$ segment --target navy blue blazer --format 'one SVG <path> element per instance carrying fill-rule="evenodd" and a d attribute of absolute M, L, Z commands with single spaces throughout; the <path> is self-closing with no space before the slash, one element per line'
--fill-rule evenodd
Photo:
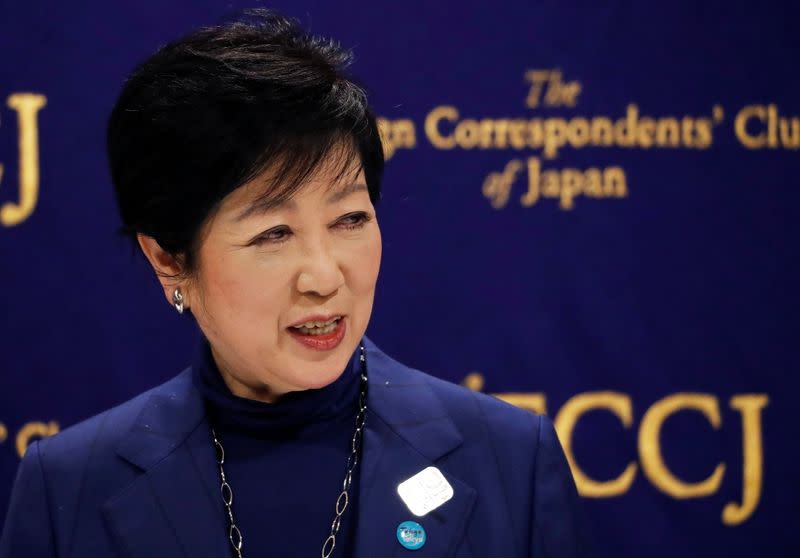
<path fill-rule="evenodd" d="M 474 392 L 407 367 L 391 359 L 365 338 L 369 378 L 368 411 L 363 441 L 355 558 L 383 558 L 403 556 L 476 558 L 551 557 L 568 558 L 583 556 L 577 493 L 564 456 L 550 421 L 484 394 Z M 0 558 L 85 558 L 222 557 L 231 556 L 225 512 L 220 498 L 217 467 L 202 397 L 193 385 L 190 367 L 169 381 L 121 405 L 67 429 L 57 435 L 31 444 L 20 464 L 0 545 Z M 399 483 L 431 465 L 438 467 L 455 490 L 450 500 L 421 518 L 414 517 L 395 491 Z M 404 520 L 417 520 L 426 529 L 427 543 L 414 552 L 401 547 L 396 538 L 396 528 Z"/>

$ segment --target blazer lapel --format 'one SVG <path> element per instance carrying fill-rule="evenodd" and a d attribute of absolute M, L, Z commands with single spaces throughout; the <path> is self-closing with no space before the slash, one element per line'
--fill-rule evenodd
<path fill-rule="evenodd" d="M 133 483 L 108 501 L 102 508 L 107 524 L 117 543 L 130 558 L 142 558 L 156 556 L 226 556 L 230 554 L 225 511 L 218 488 L 216 460 L 201 397 L 192 384 L 191 371 L 187 370 L 150 397 L 132 428 L 117 449 L 117 454 L 144 472 Z"/>
<path fill-rule="evenodd" d="M 401 546 L 396 536 L 397 527 L 402 521 L 411 520 L 420 523 L 426 531 L 426 544 L 414 553 L 415 557 L 453 557 L 463 536 L 465 527 L 476 498 L 476 490 L 448 472 L 442 465 L 438 467 L 453 488 L 454 494 L 450 500 L 422 517 L 413 516 L 397 493 L 398 484 L 429 466 L 437 466 L 437 462 L 461 445 L 463 438 L 422 375 L 392 360 L 365 338 L 369 381 L 368 407 L 359 490 L 358 523 L 355 554 L 357 558 L 383 558 L 408 555 L 408 550 Z"/>

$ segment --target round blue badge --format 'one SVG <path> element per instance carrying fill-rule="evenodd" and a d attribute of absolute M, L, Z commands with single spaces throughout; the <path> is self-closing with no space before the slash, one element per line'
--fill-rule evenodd
<path fill-rule="evenodd" d="M 397 527 L 397 539 L 404 548 L 411 550 L 416 550 L 421 548 L 426 542 L 426 534 L 424 529 L 419 523 L 412 521 L 404 521 Z"/>

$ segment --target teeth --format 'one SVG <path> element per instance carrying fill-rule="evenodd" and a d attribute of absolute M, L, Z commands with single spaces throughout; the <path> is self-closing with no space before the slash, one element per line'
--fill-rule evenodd
<path fill-rule="evenodd" d="M 339 318 L 335 318 L 325 322 L 307 322 L 299 326 L 292 326 L 300 332 L 306 335 L 323 335 L 332 332 L 337 326 Z"/>

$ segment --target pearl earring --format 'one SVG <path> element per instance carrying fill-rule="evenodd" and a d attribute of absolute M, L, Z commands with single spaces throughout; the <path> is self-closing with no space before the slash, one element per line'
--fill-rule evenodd
<path fill-rule="evenodd" d="M 183 314 L 184 310 L 184 299 L 180 288 L 176 288 L 173 293 L 172 301 L 175 308 L 179 314 Z"/>

